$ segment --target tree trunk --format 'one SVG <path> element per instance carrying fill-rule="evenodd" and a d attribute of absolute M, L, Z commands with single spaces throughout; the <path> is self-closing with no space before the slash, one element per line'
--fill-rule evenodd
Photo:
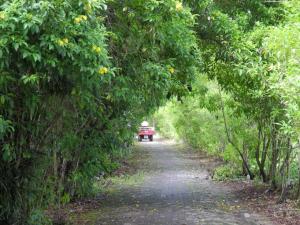
<path fill-rule="evenodd" d="M 299 199 L 300 195 L 300 152 L 298 152 L 298 185 L 297 194 L 296 198 Z"/>
<path fill-rule="evenodd" d="M 280 203 L 284 203 L 286 200 L 288 192 L 288 188 L 289 172 L 290 163 L 291 147 L 291 141 L 289 137 L 286 146 L 286 156 L 281 169 L 282 183 L 282 188 L 281 195 L 278 201 L 276 202 Z"/>
<path fill-rule="evenodd" d="M 271 137 L 268 138 L 266 134 L 264 136 L 263 149 L 262 153 L 261 162 L 263 168 L 263 172 L 262 177 L 263 175 L 263 180 L 265 183 L 269 181 L 269 176 L 266 174 L 265 169 L 265 164 L 267 156 L 268 151 L 270 144 Z"/>
<path fill-rule="evenodd" d="M 244 156 L 242 152 L 239 148 L 234 142 L 231 138 L 228 128 L 227 122 L 225 114 L 224 104 L 222 98 L 221 90 L 219 88 L 219 91 L 221 99 L 221 105 L 223 118 L 226 134 L 228 141 L 236 150 L 240 156 L 242 160 L 244 166 L 247 172 L 250 177 L 251 181 L 252 180 L 254 179 L 254 175 L 251 171 L 246 158 Z"/>
<path fill-rule="evenodd" d="M 272 143 L 271 147 L 272 153 L 271 163 L 269 173 L 269 177 L 271 182 L 270 185 L 270 190 L 273 191 L 277 189 L 276 175 L 277 165 L 279 153 L 279 146 L 280 144 L 277 136 L 277 132 L 274 130 L 271 132 L 273 133 L 272 138 Z"/>
<path fill-rule="evenodd" d="M 248 155 L 247 151 L 247 147 L 244 141 L 243 143 L 243 154 L 246 159 L 247 159 L 247 155 Z M 242 165 L 242 172 L 244 176 L 248 175 L 248 172 L 243 162 Z M 248 160 L 247 163 L 248 165 Z"/>
<path fill-rule="evenodd" d="M 269 147 L 269 140 L 267 140 L 267 136 L 265 132 L 262 128 L 262 122 L 260 122 L 258 129 L 258 141 L 255 153 L 255 156 L 257 164 L 258 165 L 260 174 L 264 183 L 268 182 L 268 177 L 265 171 L 265 163 L 267 154 L 267 150 Z M 263 145 L 262 152 L 260 155 L 261 149 L 261 144 L 263 138 Z"/>

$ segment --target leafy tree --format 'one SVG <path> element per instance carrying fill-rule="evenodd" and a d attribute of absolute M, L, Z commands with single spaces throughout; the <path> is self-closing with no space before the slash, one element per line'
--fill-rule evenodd
<path fill-rule="evenodd" d="M 189 9 L 176 1 L 104 1 L 100 0 L 36 1 L 15 0 L 11 1 L 0 1 L 0 87 L 0 145 L 1 149 L 0 166 L 1 206 L 0 222 L 7 224 L 40 224 L 47 223 L 43 215 L 43 209 L 50 206 L 58 206 L 67 202 L 74 198 L 91 194 L 95 176 L 101 172 L 109 173 L 117 167 L 118 157 L 122 156 L 133 141 L 134 134 L 141 118 L 152 112 L 171 95 L 184 96 L 195 74 L 198 56 L 196 38 L 192 30 L 194 18 Z"/>
<path fill-rule="evenodd" d="M 216 96 L 200 92 L 197 83 L 192 100 L 187 98 L 181 109 L 176 104 L 166 106 L 165 112 L 177 111 L 167 108 L 172 107 L 179 108 L 183 112 L 191 110 L 196 111 L 207 108 L 212 118 L 222 116 L 227 141 L 226 145 L 232 147 L 224 149 L 234 149 L 243 163 L 243 170 L 253 178 L 259 174 L 264 182 L 270 182 L 270 191 L 281 186 L 282 194 L 279 202 L 284 201 L 287 195 L 287 191 L 292 181 L 290 168 L 295 168 L 295 150 L 298 146 L 298 102 L 297 98 L 299 89 L 298 84 L 298 74 L 299 66 L 298 57 L 299 15 L 299 3 L 295 1 L 280 3 L 270 3 L 263 1 L 201 1 L 186 1 L 191 7 L 193 12 L 199 15 L 195 28 L 199 41 L 199 46 L 202 51 L 203 65 L 202 73 L 210 79 L 217 83 Z M 199 116 L 188 113 L 191 119 L 197 128 L 190 133 L 187 139 L 189 143 L 193 143 L 206 133 L 213 131 L 216 125 L 212 127 L 205 127 Z M 180 137 L 186 138 L 182 130 L 187 130 L 191 124 L 187 125 L 183 117 L 172 122 L 180 121 L 176 131 Z M 198 142 L 197 147 L 210 151 L 206 143 Z M 203 104 L 197 105 L 192 103 L 198 99 Z M 215 143 L 210 137 L 208 143 Z M 210 126 L 216 122 L 209 121 Z M 202 132 L 196 132 L 202 128 Z"/>

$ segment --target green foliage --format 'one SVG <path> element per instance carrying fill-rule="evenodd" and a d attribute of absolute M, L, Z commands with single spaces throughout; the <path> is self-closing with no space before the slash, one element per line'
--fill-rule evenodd
<path fill-rule="evenodd" d="M 72 171 L 81 168 L 74 149 L 78 146 L 80 151 L 82 139 L 87 130 L 82 126 L 92 118 L 99 117 L 97 111 L 97 98 L 99 97 L 94 90 L 98 89 L 108 81 L 112 73 L 104 77 L 99 76 L 98 71 L 101 66 L 109 66 L 109 62 L 105 42 L 106 31 L 102 23 L 98 20 L 96 12 L 85 13 L 82 4 L 78 1 L 66 1 L 62 4 L 58 1 L 44 1 L 34 2 L 17 0 L 9 2 L 1 2 L 0 39 L 0 45 L 1 103 L 0 107 L 1 121 L 1 140 L 2 158 L 0 167 L 2 176 L 0 181 L 2 185 L 1 198 L 1 220 L 5 223 L 25 223 L 28 217 L 30 223 L 41 223 L 42 213 L 39 208 L 43 208 L 52 202 L 61 201 L 55 197 L 69 189 L 63 184 Z M 99 2 L 93 6 L 95 10 L 100 10 L 104 6 Z M 86 14 L 80 23 L 76 23 L 76 18 L 82 14 Z M 103 50 L 99 54 L 94 51 L 95 45 Z M 83 168 L 90 160 L 85 159 L 81 163 Z M 83 109 L 84 105 L 89 105 L 89 112 Z"/>
<path fill-rule="evenodd" d="M 161 135 L 162 135 L 167 138 L 173 139 L 177 139 L 178 134 L 177 136 L 176 128 L 174 127 L 175 121 L 174 121 L 176 114 L 176 109 L 177 108 L 173 107 L 172 102 L 168 102 L 166 105 L 166 107 L 162 107 L 155 113 L 154 117 L 156 121 L 157 125 L 157 129 Z"/>
<path fill-rule="evenodd" d="M 59 206 L 77 197 L 81 197 L 93 193 L 94 178 L 101 172 L 110 173 L 118 167 L 118 159 L 128 153 L 128 148 L 133 142 L 133 137 L 142 118 L 150 114 L 171 95 L 184 96 L 197 71 L 198 51 L 195 34 L 192 29 L 195 23 L 195 18 L 188 8 L 175 1 L 108 1 L 98 0 L 36 1 L 14 0 L 12 1 L 0 1 L 0 144 L 1 151 L 0 164 L 1 205 L 0 222 L 7 224 L 43 224 L 43 210 L 50 205 Z"/>
<path fill-rule="evenodd" d="M 240 168 L 235 165 L 226 164 L 228 165 L 221 166 L 215 169 L 214 172 L 213 179 L 215 180 L 222 181 L 231 180 L 235 178 L 240 178 L 242 176 L 242 172 Z"/>
<path fill-rule="evenodd" d="M 299 55 L 299 1 L 291 1 L 272 3 L 256 0 L 258 1 L 201 1 L 186 1 L 191 7 L 193 13 L 198 14 L 196 30 L 203 59 L 202 74 L 212 81 L 208 83 L 201 79 L 197 79 L 193 84 L 193 90 L 191 95 L 180 102 L 169 104 L 162 110 L 158 112 L 158 118 L 162 113 L 165 118 L 169 118 L 167 126 L 158 120 L 161 131 L 166 127 L 174 127 L 175 135 L 202 150 L 212 153 L 237 166 L 243 165 L 242 171 L 245 175 L 250 173 L 250 177 L 261 176 L 264 182 L 270 181 L 272 190 L 280 185 L 282 190 L 281 201 L 286 197 L 288 180 L 292 177 L 300 179 L 299 174 L 295 175 L 296 156 L 298 152 L 294 150 L 299 148 Z M 223 151 L 218 153 L 219 145 Z M 217 118 L 222 119 L 217 123 Z"/>
<path fill-rule="evenodd" d="M 47 222 L 42 211 L 49 206 L 59 206 L 77 197 L 81 197 L 92 193 L 94 178 L 101 172 L 110 173 L 118 167 L 118 160 L 127 153 L 142 118 L 148 116 L 169 99 L 169 103 L 156 114 L 161 133 L 172 137 L 181 138 L 196 147 L 218 156 L 235 165 L 244 165 L 242 173 L 253 173 L 269 179 L 275 184 L 279 175 L 283 184 L 287 183 L 285 177 L 294 171 L 299 126 L 299 40 L 299 0 L 273 4 L 258 0 L 240 1 L 182 1 L 100 0 L 32 1 L 18 0 L 0 1 L 0 186 L 0 224 L 42 224 Z"/>
<path fill-rule="evenodd" d="M 37 209 L 35 210 L 33 210 L 29 219 L 28 222 L 29 225 L 37 225 L 35 224 L 44 225 L 48 225 L 52 224 L 51 221 L 47 218 L 45 218 L 43 210 Z"/>

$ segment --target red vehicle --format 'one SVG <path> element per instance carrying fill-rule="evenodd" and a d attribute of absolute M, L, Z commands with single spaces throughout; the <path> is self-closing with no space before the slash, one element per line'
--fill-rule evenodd
<path fill-rule="evenodd" d="M 153 141 L 153 137 L 155 133 L 155 131 L 153 130 L 154 129 L 148 126 L 143 126 L 141 127 L 140 127 L 138 135 L 138 141 L 142 141 L 144 139 L 150 139 L 148 140 Z"/>

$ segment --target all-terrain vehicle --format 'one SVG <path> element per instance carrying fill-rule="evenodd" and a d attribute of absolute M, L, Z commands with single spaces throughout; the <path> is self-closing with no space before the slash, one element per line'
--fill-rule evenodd
<path fill-rule="evenodd" d="M 146 126 L 141 126 L 139 130 L 138 137 L 138 141 L 142 141 L 144 139 L 148 140 L 153 141 L 153 137 L 155 133 L 154 129 L 152 127 Z"/>

